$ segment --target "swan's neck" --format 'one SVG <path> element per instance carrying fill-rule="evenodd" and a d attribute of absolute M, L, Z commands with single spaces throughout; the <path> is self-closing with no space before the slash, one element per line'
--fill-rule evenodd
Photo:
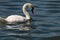
<path fill-rule="evenodd" d="M 28 12 L 26 10 L 26 6 L 23 6 L 23 12 L 25 15 L 27 20 L 30 20 L 30 16 Z"/>

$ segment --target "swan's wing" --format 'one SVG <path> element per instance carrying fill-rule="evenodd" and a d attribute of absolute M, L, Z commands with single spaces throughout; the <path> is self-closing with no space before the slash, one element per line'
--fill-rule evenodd
<path fill-rule="evenodd" d="M 26 21 L 26 18 L 22 16 L 18 15 L 10 15 L 12 16 L 8 16 L 5 20 L 9 22 L 22 22 Z"/>

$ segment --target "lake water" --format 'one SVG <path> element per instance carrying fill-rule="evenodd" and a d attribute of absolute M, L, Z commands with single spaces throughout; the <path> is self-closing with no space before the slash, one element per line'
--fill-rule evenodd
<path fill-rule="evenodd" d="M 34 5 L 35 9 L 34 10 L 34 14 L 31 14 L 30 10 L 28 10 L 30 13 L 30 15 L 33 20 L 32 20 L 29 22 L 24 23 L 22 24 L 8 25 L 1 25 L 0 28 L 0 40 L 60 40 L 60 0 L 0 0 L 0 16 L 5 18 L 10 15 L 15 15 L 13 14 L 17 15 L 21 15 L 24 16 L 23 11 L 22 13 L 22 8 L 23 4 L 28 3 L 32 3 Z M 26 31 L 25 29 L 26 27 Z M 24 29 L 23 30 L 23 28 L 24 28 Z"/>

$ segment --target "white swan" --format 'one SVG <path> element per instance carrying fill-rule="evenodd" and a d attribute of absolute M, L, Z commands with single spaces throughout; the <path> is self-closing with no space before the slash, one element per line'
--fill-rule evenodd
<path fill-rule="evenodd" d="M 25 4 L 24 4 L 22 9 L 24 14 L 25 14 L 26 17 L 25 17 L 18 15 L 12 15 L 8 16 L 5 20 L 8 22 L 12 23 L 19 22 L 24 22 L 28 20 L 30 20 L 30 16 L 28 12 L 26 10 L 27 7 L 32 9 L 30 10 L 33 12 L 34 7 L 31 3 L 27 3 Z"/>

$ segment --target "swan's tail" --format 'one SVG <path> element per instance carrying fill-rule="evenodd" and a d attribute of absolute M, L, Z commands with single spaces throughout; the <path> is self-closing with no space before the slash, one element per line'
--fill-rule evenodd
<path fill-rule="evenodd" d="M 4 24 L 8 22 L 6 21 L 5 18 L 0 17 L 0 24 Z"/>

